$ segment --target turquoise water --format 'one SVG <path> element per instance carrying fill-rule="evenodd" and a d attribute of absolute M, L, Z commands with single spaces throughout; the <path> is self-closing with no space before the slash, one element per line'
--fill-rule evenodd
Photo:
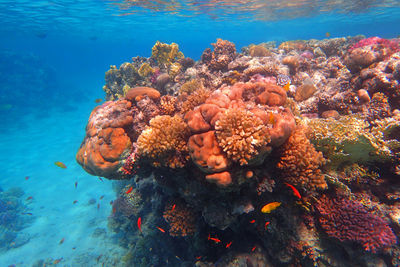
<path fill-rule="evenodd" d="M 24 228 L 14 232 L 18 237 L 6 238 L 2 229 L 0 243 L 0 266 L 33 266 L 42 260 L 52 263 L 60 258 L 60 266 L 122 266 L 120 260 L 126 252 L 126 248 L 119 245 L 116 236 L 107 226 L 112 207 L 109 202 L 115 199 L 111 181 L 99 179 L 86 173 L 76 162 L 75 155 L 84 136 L 84 129 L 91 111 L 97 105 L 94 101 L 98 98 L 105 99 L 103 89 L 105 73 L 111 65 L 119 65 L 137 55 L 147 57 L 151 56 L 151 48 L 157 40 L 168 43 L 175 42 L 186 56 L 199 61 L 202 51 L 218 38 L 229 40 L 235 43 L 237 49 L 252 43 L 301 39 L 324 39 L 329 31 L 331 37 L 353 36 L 359 34 L 392 38 L 399 36 L 400 14 L 400 1 L 245 1 L 98 1 L 94 0 L 14 1 L 0 0 L 0 99 L 0 187 L 5 191 L 18 186 L 23 190 L 18 216 L 24 221 Z M 67 165 L 66 169 L 55 166 L 57 160 Z"/>

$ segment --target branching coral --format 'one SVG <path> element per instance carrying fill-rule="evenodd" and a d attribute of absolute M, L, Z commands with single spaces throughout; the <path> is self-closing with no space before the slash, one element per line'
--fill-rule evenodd
<path fill-rule="evenodd" d="M 175 113 L 176 109 L 177 101 L 176 97 L 174 97 L 169 95 L 165 95 L 161 97 L 160 102 L 160 110 L 161 114 L 166 115 L 172 115 Z"/>
<path fill-rule="evenodd" d="M 284 180 L 292 184 L 312 189 L 318 188 L 321 189 L 325 189 L 327 185 L 321 172 L 320 167 L 326 162 L 321 152 L 317 152 L 306 136 L 302 128 L 297 128 L 284 145 L 280 149 L 280 159 L 277 166 L 281 171 L 281 175 Z"/>
<path fill-rule="evenodd" d="M 183 53 L 179 51 L 179 46 L 175 43 L 168 44 L 157 41 L 155 45 L 154 46 L 153 45 L 151 58 L 155 59 L 159 67 L 165 67 L 170 65 L 176 61 L 184 57 Z"/>
<path fill-rule="evenodd" d="M 158 116 L 150 120 L 150 125 L 142 132 L 137 141 L 138 155 L 140 157 L 145 157 L 149 159 L 153 165 L 157 167 L 164 166 L 175 168 L 183 167 L 188 159 L 188 150 L 186 144 L 189 132 L 188 128 L 184 121 L 178 116 L 173 117 L 166 115 Z"/>
<path fill-rule="evenodd" d="M 359 202 L 353 201 L 340 196 L 334 198 L 330 198 L 325 195 L 318 200 L 316 207 L 320 216 L 319 221 L 321 226 L 329 236 L 339 239 L 341 241 L 350 241 L 360 243 L 366 251 L 376 252 L 381 248 L 393 245 L 396 243 L 396 238 L 391 229 L 383 219 L 365 209 Z"/>
<path fill-rule="evenodd" d="M 163 216 L 165 220 L 169 225 L 169 235 L 177 237 L 181 237 L 194 235 L 196 228 L 196 214 L 186 204 L 181 201 L 177 200 L 169 203 L 165 207 L 164 211 Z"/>
<path fill-rule="evenodd" d="M 260 153 L 260 151 L 270 140 L 268 129 L 264 124 L 262 120 L 249 111 L 248 111 L 243 108 L 231 108 L 226 110 L 223 114 L 221 114 L 215 124 L 215 134 L 217 138 L 219 146 L 226 152 L 229 158 L 240 163 L 242 165 L 246 165 Z"/>

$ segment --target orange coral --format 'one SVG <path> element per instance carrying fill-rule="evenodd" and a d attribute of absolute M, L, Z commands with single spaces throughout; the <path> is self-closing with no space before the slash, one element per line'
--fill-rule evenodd
<path fill-rule="evenodd" d="M 300 186 L 311 189 L 319 188 L 320 189 L 325 189 L 327 185 L 323 175 L 322 176 L 320 168 L 326 161 L 321 152 L 317 152 L 306 136 L 302 128 L 297 128 L 294 132 L 280 149 L 280 159 L 277 166 L 281 171 L 282 178 L 286 181 L 296 186 Z"/>
<path fill-rule="evenodd" d="M 167 115 L 172 115 L 175 113 L 176 109 L 177 100 L 176 97 L 168 95 L 165 95 L 161 97 L 160 102 L 160 110 L 162 114 Z"/>
<path fill-rule="evenodd" d="M 268 131 L 268 129 L 261 119 L 256 116 L 251 112 L 242 108 L 230 108 L 220 115 L 215 124 L 215 133 L 219 144 L 227 154 L 229 158 L 240 163 L 242 165 L 248 164 L 250 160 L 253 160 L 262 150 L 266 151 L 266 144 L 270 142 Z"/>
<path fill-rule="evenodd" d="M 157 116 L 150 120 L 150 126 L 146 127 L 146 128 L 137 139 L 138 156 L 141 156 L 150 159 L 152 164 L 157 167 L 164 166 L 172 168 L 178 168 L 183 167 L 188 159 L 188 153 L 186 143 L 187 137 L 188 139 L 189 130 L 184 121 L 178 116 L 161 115 L 163 116 Z"/>
<path fill-rule="evenodd" d="M 144 97 L 144 96 L 148 96 L 150 98 L 154 100 L 156 100 L 160 98 L 160 92 L 157 90 L 153 88 L 149 87 L 133 87 L 135 88 L 130 88 L 126 93 L 125 98 L 131 102 L 138 101 Z"/>
<path fill-rule="evenodd" d="M 201 88 L 196 90 L 191 94 L 190 94 L 182 104 L 181 111 L 184 115 L 185 114 L 192 109 L 197 106 L 205 102 L 206 100 L 210 95 L 210 91 L 203 88 Z"/>
<path fill-rule="evenodd" d="M 169 234 L 172 236 L 179 237 L 190 236 L 194 234 L 196 230 L 196 215 L 184 202 L 177 200 L 167 204 L 164 211 L 163 216 L 165 220 L 169 225 Z"/>
<path fill-rule="evenodd" d="M 77 162 L 89 173 L 93 175 L 105 177 L 111 179 L 123 179 L 125 177 L 121 169 L 132 148 L 132 144 L 130 138 L 125 131 L 131 124 L 133 120 L 130 112 L 131 102 L 124 100 L 119 100 L 112 102 L 107 102 L 102 105 L 95 108 L 91 114 L 86 129 L 86 136 L 81 145 L 77 153 L 76 158 Z"/>

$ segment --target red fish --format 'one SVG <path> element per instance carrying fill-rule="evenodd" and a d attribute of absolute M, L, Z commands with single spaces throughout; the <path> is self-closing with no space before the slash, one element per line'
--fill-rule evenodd
<path fill-rule="evenodd" d="M 201 256 L 197 256 L 196 259 L 199 260 L 203 257 Z"/>
<path fill-rule="evenodd" d="M 163 233 L 165 233 L 165 230 L 159 227 L 156 228 Z"/>
<path fill-rule="evenodd" d="M 29 201 L 27 200 L 32 200 L 33 198 L 34 197 L 30 196 L 25 200 Z"/>
<path fill-rule="evenodd" d="M 176 205 L 175 203 L 172 207 L 171 212 L 174 211 L 174 210 L 176 206 Z"/>
<path fill-rule="evenodd" d="M 124 193 L 128 194 L 131 193 L 133 189 L 132 186 Z"/>
<path fill-rule="evenodd" d="M 215 242 L 215 243 L 219 243 L 222 241 L 220 239 L 211 237 L 209 233 L 208 240 L 211 240 Z"/>
<path fill-rule="evenodd" d="M 228 248 L 232 245 L 232 241 L 226 244 L 226 248 Z"/>
<path fill-rule="evenodd" d="M 140 216 L 137 221 L 137 225 L 140 232 L 142 232 L 141 227 L 142 220 Z"/>
<path fill-rule="evenodd" d="M 115 214 L 116 212 L 116 207 L 113 207 L 112 209 L 112 213 Z"/>
<path fill-rule="evenodd" d="M 265 229 L 267 229 L 267 227 L 270 223 L 268 220 L 265 224 Z"/>
<path fill-rule="evenodd" d="M 256 246 L 254 246 L 251 251 L 254 252 L 256 248 Z"/>
<path fill-rule="evenodd" d="M 59 245 L 63 244 L 63 243 L 65 239 L 63 238 L 62 238 L 59 243 Z"/>
<path fill-rule="evenodd" d="M 301 196 L 299 192 L 295 187 L 288 183 L 285 183 L 285 185 L 291 188 L 295 196 L 299 198 L 300 200 L 301 198 Z"/>
<path fill-rule="evenodd" d="M 255 224 L 255 220 L 254 219 L 250 221 L 249 222 L 253 224 L 254 222 Z"/>

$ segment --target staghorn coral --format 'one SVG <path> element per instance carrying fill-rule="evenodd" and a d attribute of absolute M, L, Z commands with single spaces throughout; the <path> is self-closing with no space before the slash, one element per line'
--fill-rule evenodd
<path fill-rule="evenodd" d="M 232 160 L 240 163 L 240 165 L 246 165 L 257 156 L 258 156 L 263 149 L 270 141 L 268 130 L 261 119 L 257 117 L 252 113 L 242 108 L 231 108 L 226 110 L 223 114 L 221 114 L 215 124 L 215 133 L 219 145 L 228 156 Z"/>
<path fill-rule="evenodd" d="M 361 244 L 366 251 L 376 252 L 384 247 L 390 246 L 396 244 L 396 237 L 386 222 L 380 217 L 369 212 L 361 203 L 347 199 L 341 196 L 337 196 L 333 199 L 323 194 L 319 199 L 315 205 L 320 216 L 319 221 L 321 226 L 330 237 L 336 238 L 342 242 L 347 241 L 355 242 Z"/>
<path fill-rule="evenodd" d="M 180 59 L 185 58 L 184 57 L 183 53 L 179 51 L 179 46 L 175 43 L 168 44 L 157 41 L 155 45 L 152 48 L 152 53 L 151 58 L 153 58 L 157 63 L 160 68 L 163 67 L 167 67 L 176 61 Z"/>
<path fill-rule="evenodd" d="M 188 159 L 188 151 L 186 142 L 189 132 L 188 128 L 184 121 L 178 116 L 161 115 L 163 116 L 157 116 L 150 120 L 150 124 L 140 135 L 137 140 L 138 156 L 148 158 L 155 167 L 166 166 L 172 168 L 178 168 L 183 167 Z"/>
<path fill-rule="evenodd" d="M 314 189 L 324 189 L 328 187 L 321 172 L 320 167 L 326 162 L 321 152 L 317 152 L 306 136 L 304 130 L 299 126 L 280 149 L 280 158 L 276 168 L 280 169 L 282 178 L 286 181 L 292 184 L 307 188 Z"/>
<path fill-rule="evenodd" d="M 166 204 L 163 214 L 163 217 L 169 225 L 169 235 L 176 237 L 182 237 L 191 236 L 195 234 L 196 228 L 196 221 L 197 217 L 193 210 L 188 207 L 183 201 L 178 200 L 174 200 Z"/>

